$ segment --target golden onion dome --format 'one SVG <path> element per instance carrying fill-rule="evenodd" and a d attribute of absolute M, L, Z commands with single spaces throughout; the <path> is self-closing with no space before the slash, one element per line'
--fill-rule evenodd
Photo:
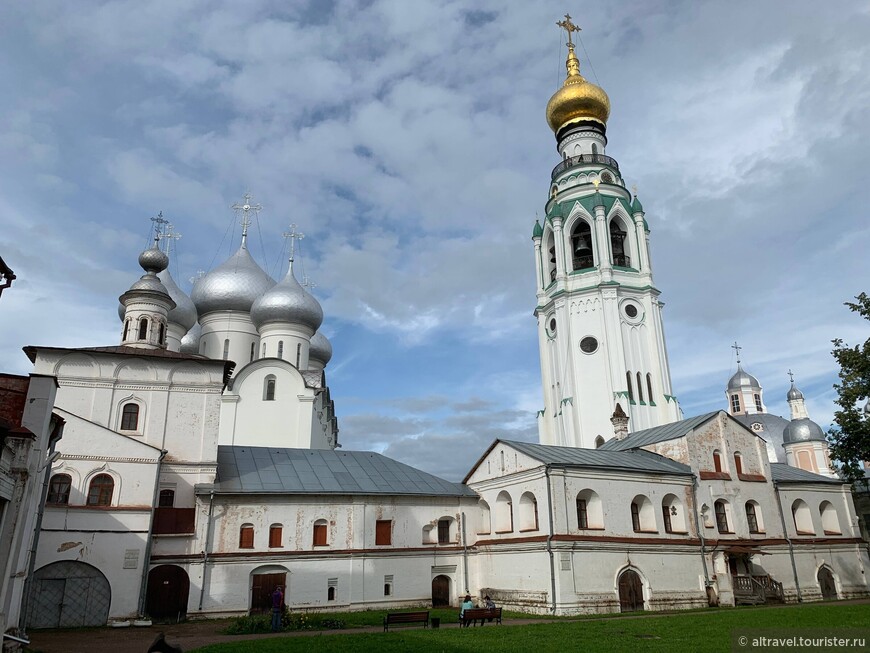
<path fill-rule="evenodd" d="M 574 44 L 568 43 L 569 52 L 566 63 L 567 76 L 563 85 L 549 100 L 546 111 L 547 121 L 554 133 L 558 134 L 561 129 L 572 123 L 583 121 L 594 121 L 606 125 L 610 110 L 610 102 L 608 96 L 602 88 L 586 80 L 579 72 L 579 62 L 574 51 Z"/>

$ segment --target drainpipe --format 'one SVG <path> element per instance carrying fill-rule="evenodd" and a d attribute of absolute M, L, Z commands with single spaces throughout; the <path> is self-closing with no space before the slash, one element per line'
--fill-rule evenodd
<path fill-rule="evenodd" d="M 198 611 L 202 612 L 208 566 L 208 557 L 211 545 L 214 491 L 213 489 L 209 495 L 209 505 L 208 516 L 206 526 L 206 539 L 202 557 L 203 559 L 203 568 L 200 594 L 198 606 Z"/>
<path fill-rule="evenodd" d="M 802 602 L 802 593 L 799 582 L 797 569 L 794 554 L 794 549 L 792 541 L 788 534 L 781 502 L 781 497 L 778 482 L 774 479 L 773 484 L 777 500 L 777 505 L 784 536 L 788 544 L 791 563 L 797 594 L 798 603 Z"/>
<path fill-rule="evenodd" d="M 546 546 L 549 558 L 551 587 L 552 604 L 550 610 L 554 615 L 556 611 L 556 583 L 555 574 L 554 553 L 552 547 L 552 540 L 554 532 L 554 522 L 552 502 L 551 485 L 550 473 L 551 467 L 549 463 L 545 467 L 545 471 L 547 490 L 547 501 L 549 530 L 547 538 Z"/>
<path fill-rule="evenodd" d="M 710 587 L 711 583 L 706 562 L 706 547 L 704 534 L 703 532 L 704 526 L 700 520 L 698 509 L 697 491 L 698 485 L 698 481 L 697 476 L 693 475 L 692 491 L 693 495 L 693 511 L 701 545 L 701 554 L 703 570 L 705 581 L 705 589 Z"/>
<path fill-rule="evenodd" d="M 466 590 L 467 594 L 469 590 L 468 560 L 468 552 L 466 528 L 466 516 L 464 512 L 460 512 L 462 529 L 463 558 L 464 575 Z"/>
<path fill-rule="evenodd" d="M 157 461 L 157 465 L 155 483 L 152 501 L 151 515 L 146 543 L 140 587 L 138 610 L 140 618 L 145 618 L 146 597 L 151 554 L 154 525 L 159 496 L 160 478 L 162 463 L 168 451 L 163 448 Z"/>

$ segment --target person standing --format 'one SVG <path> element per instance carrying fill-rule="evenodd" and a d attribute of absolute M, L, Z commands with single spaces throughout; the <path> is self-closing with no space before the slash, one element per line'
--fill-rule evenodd
<path fill-rule="evenodd" d="M 275 589 L 271 596 L 272 602 L 272 613 L 271 628 L 272 632 L 279 632 L 281 629 L 281 621 L 284 603 L 284 596 L 281 585 L 275 587 Z"/>

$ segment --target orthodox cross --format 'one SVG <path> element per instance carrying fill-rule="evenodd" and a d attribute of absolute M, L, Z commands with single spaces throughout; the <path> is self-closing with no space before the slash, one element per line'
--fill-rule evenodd
<path fill-rule="evenodd" d="M 636 185 L 632 185 L 632 194 L 635 196 L 633 197 L 637 197 L 637 185 L 635 184 Z"/>
<path fill-rule="evenodd" d="M 301 284 L 304 287 L 308 288 L 309 290 L 315 287 L 316 287 L 316 283 L 310 280 L 310 279 L 307 275 L 303 273 L 303 280 Z"/>
<path fill-rule="evenodd" d="M 296 242 L 297 240 L 301 241 L 305 237 L 303 233 L 296 231 L 298 225 L 294 224 L 290 224 L 288 232 L 285 232 L 281 235 L 286 239 L 290 239 L 290 247 L 289 260 L 291 267 L 294 260 Z"/>
<path fill-rule="evenodd" d="M 231 208 L 242 213 L 241 221 L 242 231 L 242 239 L 243 245 L 246 241 L 248 228 L 252 223 L 250 215 L 252 211 L 257 215 L 263 206 L 258 203 L 253 203 L 251 193 L 245 193 L 242 203 L 233 204 Z"/>
<path fill-rule="evenodd" d="M 789 375 L 791 383 L 793 384 L 794 380 L 794 376 L 793 372 L 789 369 L 787 373 Z"/>
<path fill-rule="evenodd" d="M 167 221 L 166 224 L 166 229 L 162 236 L 163 239 L 167 239 L 168 241 L 166 248 L 168 253 L 172 241 L 176 241 L 182 237 L 182 234 L 173 231 L 174 225 L 173 227 L 172 223 Z"/>
<path fill-rule="evenodd" d="M 735 343 L 730 348 L 735 349 L 737 356 L 737 360 L 738 366 L 740 363 L 740 351 L 742 347 L 738 345 L 737 341 L 735 341 Z"/>
<path fill-rule="evenodd" d="M 197 270 L 196 274 L 192 277 L 189 278 L 190 283 L 194 283 L 198 280 L 203 276 L 205 275 L 205 271 L 200 269 L 201 270 Z"/>
<path fill-rule="evenodd" d="M 155 241 L 159 241 L 164 235 L 162 231 L 165 225 L 169 224 L 169 221 L 163 217 L 162 211 L 160 211 L 157 216 L 150 219 L 154 225 L 155 235 Z"/>
<path fill-rule="evenodd" d="M 572 35 L 573 32 L 579 32 L 581 29 L 572 22 L 570 15 L 566 13 L 564 21 L 559 21 L 555 24 L 560 27 L 566 30 L 568 34 L 568 43 L 569 47 L 573 46 Z"/>

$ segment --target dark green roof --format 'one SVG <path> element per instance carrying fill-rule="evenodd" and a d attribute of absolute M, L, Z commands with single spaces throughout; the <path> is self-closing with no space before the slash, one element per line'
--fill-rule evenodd
<path fill-rule="evenodd" d="M 539 221 L 538 222 L 537 218 L 533 230 L 533 238 L 538 238 L 542 237 L 543 233 L 543 229 Z"/>
<path fill-rule="evenodd" d="M 615 451 L 625 451 L 661 442 L 679 438 L 684 436 L 690 431 L 713 418 L 723 411 L 715 411 L 705 414 L 652 428 L 639 431 L 632 433 L 623 440 L 611 439 L 604 443 L 598 450 Z"/>
<path fill-rule="evenodd" d="M 632 213 L 643 212 L 644 210 L 639 198 L 635 194 L 631 207 Z"/>

